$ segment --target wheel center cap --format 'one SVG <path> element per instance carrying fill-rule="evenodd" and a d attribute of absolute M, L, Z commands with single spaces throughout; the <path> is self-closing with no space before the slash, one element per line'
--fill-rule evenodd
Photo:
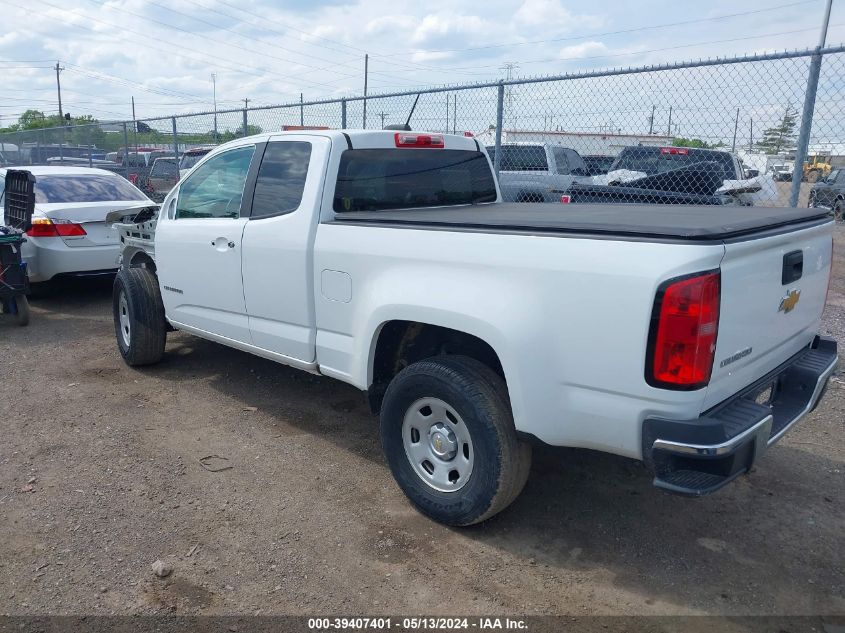
<path fill-rule="evenodd" d="M 448 460 L 452 459 L 457 453 L 457 440 L 455 434 L 447 427 L 442 423 L 437 423 L 431 427 L 429 434 L 429 441 L 432 452 L 441 459 Z"/>

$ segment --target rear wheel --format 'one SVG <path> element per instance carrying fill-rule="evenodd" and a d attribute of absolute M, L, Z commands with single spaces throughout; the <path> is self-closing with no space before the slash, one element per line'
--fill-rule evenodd
<path fill-rule="evenodd" d="M 845 201 L 842 199 L 838 199 L 834 204 L 833 208 L 834 216 L 835 220 L 840 222 L 845 221 L 845 217 L 842 216 L 845 214 Z"/>
<path fill-rule="evenodd" d="M 389 385 L 383 403 L 380 422 L 381 440 L 389 466 L 397 482 L 411 502 L 423 513 L 444 524 L 462 526 L 480 522 L 503 510 L 518 496 L 526 482 L 531 461 L 531 448 L 516 435 L 505 383 L 493 370 L 476 360 L 460 356 L 444 356 L 417 362 L 402 370 Z"/>
<path fill-rule="evenodd" d="M 19 326 L 27 326 L 30 321 L 30 306 L 27 297 L 24 295 L 19 295 L 9 302 L 15 304 L 12 306 L 16 315 L 16 320 Z"/>
<path fill-rule="evenodd" d="M 807 182 L 811 183 L 815 183 L 819 180 L 820 176 L 820 172 L 817 170 L 813 170 L 808 173 L 806 178 Z"/>
<path fill-rule="evenodd" d="M 115 331 L 119 350 L 125 362 L 132 367 L 156 363 L 163 357 L 166 340 L 167 324 L 157 278 L 150 270 L 143 268 L 120 269 L 115 279 L 113 294 L 113 312 Z"/>

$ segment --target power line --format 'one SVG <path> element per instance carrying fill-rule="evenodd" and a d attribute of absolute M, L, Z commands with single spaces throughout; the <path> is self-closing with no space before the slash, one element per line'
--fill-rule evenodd
<path fill-rule="evenodd" d="M 682 21 L 678 22 L 653 25 L 583 35 L 549 39 L 486 45 L 484 46 L 444 49 L 418 49 L 386 54 L 373 54 L 374 57 L 390 57 L 423 53 L 434 53 L 463 52 L 549 43 L 572 41 L 652 30 L 716 21 L 768 12 L 785 8 L 818 2 L 820 0 L 802 0 L 798 1 L 754 10 Z"/>
<path fill-rule="evenodd" d="M 121 8 L 110 5 L 109 9 L 122 12 L 165 27 L 177 31 L 202 39 L 214 42 L 215 45 L 223 45 L 238 49 L 252 54 L 256 54 L 283 62 L 296 64 L 313 69 L 318 69 L 318 67 L 307 63 L 269 54 L 265 51 L 259 51 L 221 40 L 207 37 L 168 23 Z M 185 16 L 204 24 L 232 33 L 240 37 L 245 37 L 228 27 L 220 26 L 213 23 L 151 1 L 149 3 L 166 9 L 180 15 Z M 335 61 L 301 53 L 275 45 L 273 46 L 298 55 L 303 55 L 329 63 L 337 65 Z M 88 0 L 94 4 L 102 8 L 105 4 L 94 0 Z M 331 68 L 319 68 L 319 70 L 331 70 Z M 346 73 L 347 78 L 354 76 Z M 332 71 L 342 75 L 337 71 Z"/>
<path fill-rule="evenodd" d="M 786 31 L 718 40 L 712 40 L 660 48 L 635 51 L 615 54 L 571 57 L 564 58 L 558 57 L 520 61 L 519 64 L 525 64 L 602 59 L 625 57 L 692 47 L 751 40 L 813 31 L 817 33 L 818 27 Z M 458 67 L 464 69 L 478 69 L 499 67 L 493 63 L 492 65 L 469 66 Z M 833 27 L 844 26 L 845 22 L 829 25 Z"/>
<path fill-rule="evenodd" d="M 207 63 L 207 59 L 213 59 L 224 68 L 234 72 L 242 73 L 262 78 L 270 74 L 289 80 L 289 76 L 264 67 L 255 66 L 251 67 L 263 72 L 251 72 L 242 66 L 237 67 L 226 64 L 222 66 L 220 61 L 227 62 L 226 58 L 190 49 L 183 45 L 176 45 L 166 40 L 133 30 L 86 14 L 85 20 L 96 22 L 119 30 L 123 33 L 132 33 L 143 38 L 143 40 L 134 40 L 123 35 L 120 39 L 132 41 L 148 47 L 150 40 L 158 42 L 179 51 L 175 55 L 194 62 L 201 61 Z M 79 28 L 100 34 L 93 28 L 77 24 L 69 24 L 75 28 Z M 41 3 L 52 8 L 64 11 L 61 6 L 42 0 Z M 42 11 L 42 16 L 68 24 L 59 18 Z M 328 84 L 306 80 L 307 83 L 324 87 L 332 87 Z M 191 58 L 184 52 L 189 52 L 206 59 Z M 11 0 L 0 0 L 6 4 L 11 4 Z M 254 51 L 249 51 L 254 55 Z"/>

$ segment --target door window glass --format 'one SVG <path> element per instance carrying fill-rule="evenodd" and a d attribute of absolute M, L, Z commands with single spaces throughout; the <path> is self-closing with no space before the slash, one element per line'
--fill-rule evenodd
<path fill-rule="evenodd" d="M 189 218 L 239 218 L 244 188 L 255 146 L 251 145 L 224 152 L 210 159 L 189 176 L 180 187 L 176 210 L 176 219 Z"/>

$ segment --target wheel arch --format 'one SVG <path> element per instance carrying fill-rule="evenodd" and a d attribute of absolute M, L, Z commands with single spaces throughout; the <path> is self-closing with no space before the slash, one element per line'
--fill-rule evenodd
<path fill-rule="evenodd" d="M 486 335 L 465 327 L 455 328 L 453 324 L 446 325 L 430 319 L 423 321 L 397 318 L 382 321 L 373 333 L 367 372 L 368 395 L 372 412 L 378 413 L 387 386 L 392 378 L 405 367 L 416 361 L 443 355 L 458 355 L 470 357 L 489 367 L 508 384 L 501 355 Z"/>

